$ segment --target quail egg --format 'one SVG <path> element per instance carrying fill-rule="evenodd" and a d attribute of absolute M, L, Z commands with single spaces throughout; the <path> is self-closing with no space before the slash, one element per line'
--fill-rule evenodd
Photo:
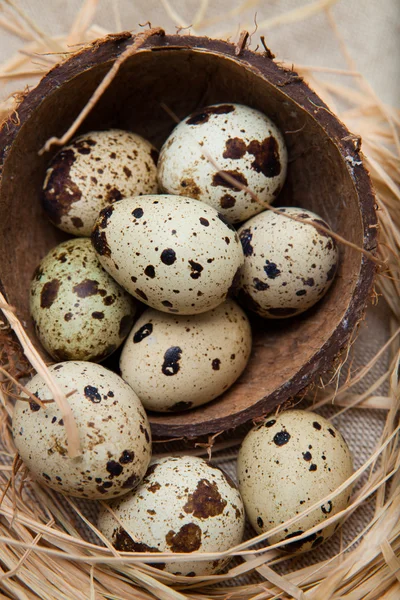
<path fill-rule="evenodd" d="M 149 195 L 129 198 L 108 207 L 101 212 L 92 235 L 92 241 L 103 267 L 133 296 L 160 311 L 182 314 L 197 314 L 213 309 L 224 301 L 228 293 L 236 284 L 239 269 L 243 263 L 243 251 L 236 231 L 225 223 L 220 214 L 208 205 L 189 198 L 165 195 Z"/>
<path fill-rule="evenodd" d="M 302 410 L 288 410 L 277 416 L 271 416 L 248 433 L 243 441 L 239 452 L 237 466 L 240 491 L 242 495 L 247 515 L 254 529 L 259 533 L 268 531 L 301 513 L 320 499 L 327 496 L 346 481 L 353 473 L 352 458 L 350 450 L 340 432 L 326 419 L 315 413 Z M 269 538 L 271 544 L 299 535 L 316 525 L 321 525 L 321 529 L 301 540 L 291 542 L 283 547 L 288 551 L 304 551 L 318 546 L 333 534 L 338 525 L 333 523 L 324 528 L 324 521 L 347 507 L 350 499 L 351 487 L 347 488 L 337 496 L 327 500 L 316 509 L 308 513 L 295 523 Z"/>
<path fill-rule="evenodd" d="M 132 327 L 136 306 L 136 302 L 118 285 L 102 267 L 88 238 L 78 238 L 64 242 L 49 252 L 36 269 L 31 283 L 30 302 L 31 312 L 37 334 L 44 347 L 55 360 L 89 360 L 95 362 L 103 360 L 115 350 L 123 341 Z"/>
<path fill-rule="evenodd" d="M 280 318 L 289 317 L 302 313 L 321 299 L 330 287 L 337 269 L 339 254 L 335 240 L 329 235 L 318 230 L 312 225 L 302 223 L 286 218 L 284 214 L 291 215 L 330 228 L 316 213 L 300 208 L 287 207 L 278 209 L 282 214 L 266 211 L 254 217 L 242 225 L 239 231 L 245 258 L 244 264 L 240 277 L 238 299 L 245 307 L 266 318 Z"/>
<path fill-rule="evenodd" d="M 141 316 L 133 328 L 123 348 L 120 363 L 121 376 L 135 391 L 147 410 L 160 411 L 181 411 L 201 405 L 217 397 L 231 386 L 244 370 L 251 351 L 251 330 L 247 316 L 233 300 L 228 300 L 216 308 L 203 314 L 190 316 L 174 315 L 159 312 L 153 309 L 147 309 Z"/>
<path fill-rule="evenodd" d="M 171 552 L 175 553 L 212 552 L 219 552 L 227 550 L 241 542 L 244 529 L 244 512 L 241 497 L 234 483 L 218 468 L 212 466 L 204 460 L 193 456 L 159 458 L 153 460 L 141 484 L 133 494 L 111 504 L 111 508 L 116 518 L 106 508 L 101 508 L 97 528 L 110 540 L 117 550 L 131 552 Z M 188 576 L 213 574 L 224 568 L 229 560 L 224 559 L 195 561 L 189 558 L 153 565 L 175 574 Z"/>
<path fill-rule="evenodd" d="M 230 223 L 241 222 L 260 212 L 264 209 L 262 202 L 272 203 L 280 192 L 285 179 L 288 159 L 285 143 L 282 135 L 274 123 L 262 113 L 252 108 L 243 105 L 230 103 L 213 105 L 201 109 L 183 120 L 173 131 L 162 147 L 158 168 L 158 178 L 161 189 L 167 193 L 184 195 L 204 201 L 222 213 Z M 257 202 L 248 192 L 239 189 L 231 182 L 224 179 L 223 174 L 228 175 L 254 192 L 261 202 Z M 213 158 L 214 164 L 209 160 L 207 154 Z"/>
<path fill-rule="evenodd" d="M 52 223 L 64 231 L 79 236 L 90 236 L 95 222 L 101 209 L 127 196 L 153 193 L 157 193 L 157 168 L 158 152 L 149 142 L 137 134 L 117 129 L 102 131 L 94 131 L 81 135 L 59 151 L 52 160 L 47 170 L 43 190 L 43 207 Z"/>
<path fill-rule="evenodd" d="M 13 420 L 13 434 L 16 447 L 23 461 L 38 481 L 60 492 L 88 499 L 100 499 L 111 498 L 125 494 L 136 487 L 144 476 L 151 457 L 151 434 L 145 411 L 133 390 L 117 375 L 97 364 L 86 362 L 73 361 L 54 364 L 48 369 L 66 395 L 78 427 L 82 456 L 71 459 L 68 454 L 68 443 L 61 413 L 54 401 L 45 403 L 45 408 L 31 400 L 18 400 L 15 405 Z M 52 395 L 41 376 L 36 375 L 25 387 L 40 400 L 47 401 L 52 400 Z"/>

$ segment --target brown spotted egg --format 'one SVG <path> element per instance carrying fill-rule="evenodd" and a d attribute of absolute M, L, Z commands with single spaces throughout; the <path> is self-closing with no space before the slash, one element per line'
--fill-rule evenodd
<path fill-rule="evenodd" d="M 348 506 L 351 492 L 351 485 L 335 497 L 328 496 L 352 475 L 353 469 L 351 453 L 342 435 L 328 420 L 313 412 L 301 410 L 288 410 L 277 416 L 271 416 L 248 433 L 243 441 L 239 452 L 237 466 L 240 491 L 244 502 L 246 513 L 252 525 L 258 533 L 267 532 L 304 511 L 319 500 L 328 497 L 319 507 L 308 513 L 295 523 L 269 538 L 270 545 L 300 535 L 315 525 L 321 525 L 320 529 L 301 540 L 291 542 L 282 548 L 291 551 L 304 551 L 317 547 L 334 533 L 339 524 L 331 524 L 324 528 L 324 521 Z"/>
<path fill-rule="evenodd" d="M 289 317 L 302 313 L 321 299 L 329 289 L 336 272 L 339 255 L 335 240 L 329 235 L 318 230 L 312 225 L 299 222 L 286 218 L 284 214 L 302 218 L 329 228 L 329 225 L 313 212 L 301 208 L 287 207 L 278 209 L 282 214 L 266 211 L 254 217 L 242 225 L 239 231 L 245 258 L 244 264 L 240 277 L 238 299 L 244 306 L 265 318 L 280 318 Z"/>
<path fill-rule="evenodd" d="M 30 308 L 36 332 L 43 346 L 55 360 L 87 360 L 98 362 L 110 355 L 124 340 L 132 326 L 137 303 L 112 278 L 102 267 L 88 238 L 77 238 L 64 242 L 49 252 L 36 269 L 31 283 Z"/>
<path fill-rule="evenodd" d="M 201 458 L 190 456 L 160 458 L 153 460 L 141 484 L 133 494 L 111 504 L 111 508 L 116 518 L 106 508 L 101 508 L 97 528 L 110 540 L 117 550 L 132 552 L 170 552 L 174 553 L 219 552 L 225 551 L 241 542 L 244 529 L 244 512 L 242 500 L 234 483 L 218 468 L 211 465 Z M 194 561 L 190 556 L 186 559 L 178 559 L 171 562 L 161 562 L 153 564 L 171 573 L 188 576 L 213 574 L 224 568 L 229 560 L 223 559 Z"/>
<path fill-rule="evenodd" d="M 151 434 L 145 411 L 133 390 L 117 375 L 97 364 L 73 361 L 53 365 L 48 368 L 63 392 L 68 395 L 68 401 L 77 424 L 82 454 L 77 458 L 69 458 L 66 433 L 60 411 L 54 401 L 48 402 L 42 407 L 33 401 L 18 400 L 15 405 L 13 420 L 13 434 L 16 447 L 24 463 L 39 482 L 66 494 L 91 499 L 113 498 L 125 494 L 135 488 L 143 478 L 151 458 Z M 37 375 L 25 386 L 33 395 L 44 401 L 52 399 L 52 395 L 41 376 Z"/>
<path fill-rule="evenodd" d="M 167 314 L 148 308 L 137 321 L 125 343 L 120 360 L 121 376 L 135 391 L 147 410 L 158 411 L 179 411 L 189 409 L 211 401 L 230 387 L 243 371 L 247 363 L 251 349 L 251 330 L 247 316 L 233 300 L 228 300 L 216 308 L 203 314 L 188 316 Z"/>
<path fill-rule="evenodd" d="M 176 127 L 162 147 L 158 168 L 158 178 L 161 189 L 168 193 L 192 197 L 206 202 L 222 213 L 230 223 L 241 222 L 262 211 L 264 207 L 247 192 L 239 189 L 230 181 L 223 178 L 224 173 L 254 192 L 262 202 L 272 203 L 280 192 L 285 179 L 287 167 L 287 153 L 283 136 L 273 122 L 258 110 L 239 104 L 217 104 L 203 108 L 189 116 Z M 213 158 L 214 164 L 208 159 L 208 155 Z"/>
<path fill-rule="evenodd" d="M 102 131 L 94 131 L 81 135 L 59 151 L 52 160 L 47 170 L 43 190 L 43 206 L 52 223 L 64 231 L 79 236 L 90 236 L 95 222 L 101 209 L 127 196 L 153 193 L 157 193 L 156 166 L 159 153 L 149 142 L 137 134 L 117 129 Z"/>
<path fill-rule="evenodd" d="M 236 231 L 228 225 L 217 211 L 208 205 L 190 198 L 168 195 L 149 195 L 129 198 L 108 207 L 101 212 L 92 235 L 92 242 L 103 266 L 119 284 L 135 297 L 159 311 L 181 314 L 196 314 L 211 310 L 223 302 L 236 283 L 239 269 L 243 263 L 243 251 Z"/>

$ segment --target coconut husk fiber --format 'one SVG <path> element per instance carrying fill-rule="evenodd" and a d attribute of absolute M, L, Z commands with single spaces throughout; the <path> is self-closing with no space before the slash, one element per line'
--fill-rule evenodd
<path fill-rule="evenodd" d="M 244 543 L 229 552 L 236 557 L 226 573 L 206 578 L 184 578 L 163 573 L 146 564 L 146 555 L 119 553 L 100 542 L 93 528 L 95 505 L 60 496 L 34 483 L 17 461 L 9 427 L 14 400 L 30 373 L 43 368 L 12 306 L 0 298 L 3 317 L 0 333 L 1 414 L 0 493 L 4 495 L 0 509 L 0 590 L 5 598 L 80 598 L 239 599 L 302 598 L 313 599 L 395 599 L 400 597 L 400 520 L 398 430 L 399 386 L 399 310 L 400 180 L 399 111 L 384 102 L 358 70 L 344 37 L 340 6 L 332 1 L 311 2 L 308 6 L 279 2 L 267 8 L 254 1 L 230 4 L 226 12 L 212 2 L 188 3 L 182 8 L 181 3 L 164 1 L 156 8 L 140 2 L 136 11 L 122 1 L 103 3 L 92 1 L 68 3 L 73 27 L 65 34 L 67 20 L 48 2 L 39 20 L 36 3 L 7 1 L 1 6 L 0 18 L 5 46 L 11 40 L 20 51 L 6 59 L 0 70 L 0 78 L 18 98 L 64 55 L 111 31 L 139 28 L 147 19 L 173 33 L 175 27 L 190 27 L 193 34 L 211 34 L 238 43 L 242 29 L 249 29 L 251 48 L 262 47 L 261 35 L 274 50 L 273 35 L 288 39 L 287 46 L 310 35 L 314 27 L 322 25 L 328 53 L 338 52 L 342 60 L 315 65 L 315 56 L 310 52 L 294 67 L 351 131 L 362 136 L 362 147 L 377 195 L 380 243 L 378 258 L 385 262 L 376 280 L 375 292 L 356 340 L 350 344 L 345 357 L 319 385 L 313 388 L 303 403 L 331 419 L 343 433 L 354 455 L 356 487 L 342 527 L 329 543 L 303 556 L 289 558 L 276 548 L 262 548 L 266 535 L 255 537 L 249 526 Z M 235 456 L 243 431 L 238 431 L 233 435 L 222 435 L 201 443 L 154 444 L 155 454 L 178 452 L 208 456 L 235 479 Z M 2 116 L 14 110 L 13 98 L 2 104 Z M 292 53 L 291 60 L 298 61 L 298 53 Z M 162 562 L 172 557 L 158 555 Z"/>

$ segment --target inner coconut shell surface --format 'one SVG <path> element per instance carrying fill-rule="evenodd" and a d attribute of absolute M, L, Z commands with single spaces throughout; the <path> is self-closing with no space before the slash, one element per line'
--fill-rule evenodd
<path fill-rule="evenodd" d="M 236 55 L 234 46 L 226 42 L 188 36 L 154 36 L 122 65 L 116 77 L 88 116 L 79 132 L 114 127 L 133 131 L 148 139 L 159 149 L 176 124 L 161 104 L 163 103 L 181 119 L 200 107 L 217 102 L 240 103 L 256 108 L 270 117 L 284 133 L 289 155 L 288 179 L 275 204 L 300 206 L 318 213 L 342 237 L 368 250 L 374 250 L 376 243 L 376 221 L 373 192 L 359 153 L 359 140 L 351 135 L 315 94 L 295 74 L 280 67 L 265 55 L 245 50 Z M 133 40 L 129 33 L 99 41 L 53 69 L 27 97 L 3 125 L 0 135 L 0 249 L 1 253 L 0 288 L 21 319 L 37 349 L 46 356 L 35 334 L 29 311 L 29 287 L 34 268 L 49 250 L 68 237 L 49 223 L 41 207 L 41 192 L 47 164 L 59 147 L 39 157 L 39 151 L 49 137 L 62 135 L 75 119 L 116 59 Z M 188 412 L 172 414 L 148 414 L 154 435 L 191 437 L 228 429 L 264 414 L 296 394 L 332 365 L 335 358 L 346 344 L 363 313 L 373 280 L 375 264 L 359 252 L 341 244 L 338 273 L 327 295 L 314 307 L 299 317 L 286 320 L 272 321 L 251 317 L 253 328 L 253 350 L 247 369 L 233 387 L 214 401 Z"/>

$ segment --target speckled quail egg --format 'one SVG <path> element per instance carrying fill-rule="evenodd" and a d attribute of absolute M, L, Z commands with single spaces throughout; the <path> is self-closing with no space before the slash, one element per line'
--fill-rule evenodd
<path fill-rule="evenodd" d="M 228 293 L 236 283 L 239 269 L 243 263 L 243 251 L 236 231 L 226 223 L 218 212 L 208 205 L 189 198 L 165 195 L 150 195 L 129 198 L 108 207 L 101 212 L 92 235 L 92 242 L 103 266 L 130 294 L 152 307 L 165 312 L 188 314 L 202 313 L 216 307 L 224 301 Z"/>
<path fill-rule="evenodd" d="M 47 170 L 43 188 L 43 206 L 52 223 L 64 231 L 79 236 L 90 236 L 95 222 L 101 209 L 108 205 L 128 196 L 153 193 L 157 193 L 157 168 L 158 152 L 149 142 L 137 134 L 117 129 L 102 131 L 94 131 L 81 135 L 59 151 L 52 160 Z"/>
<path fill-rule="evenodd" d="M 201 109 L 183 120 L 173 131 L 162 147 L 158 168 L 158 178 L 161 189 L 167 193 L 180 194 L 201 200 L 209 204 L 222 213 L 230 223 L 241 222 L 262 211 L 263 207 L 249 193 L 239 189 L 231 182 L 224 179 L 222 173 L 227 174 L 254 192 L 262 202 L 272 203 L 280 192 L 285 179 L 288 159 L 285 143 L 282 135 L 274 123 L 258 110 L 239 104 L 215 104 Z M 204 152 L 208 153 L 219 167 L 220 173 Z"/>
<path fill-rule="evenodd" d="M 232 300 L 228 300 L 216 308 L 203 314 L 188 316 L 167 314 L 148 308 L 136 323 L 125 343 L 120 360 L 121 375 L 135 391 L 147 410 L 160 411 L 177 411 L 189 409 L 210 401 L 220 395 L 232 385 L 244 370 L 251 351 L 251 328 L 247 317 L 240 307 Z"/>
<path fill-rule="evenodd" d="M 133 494 L 110 504 L 118 522 L 108 510 L 101 508 L 97 527 L 112 543 L 119 551 L 188 553 L 197 552 L 219 552 L 227 550 L 241 542 L 244 528 L 244 512 L 242 500 L 234 483 L 219 468 L 212 466 L 204 460 L 193 456 L 172 457 L 153 459 L 142 483 Z M 172 573 L 189 576 L 214 574 L 224 568 L 229 560 L 223 559 L 195 561 L 188 558 L 153 565 Z"/>
<path fill-rule="evenodd" d="M 271 416 L 248 433 L 241 445 L 237 466 L 240 489 L 248 518 L 258 533 L 266 532 L 299 514 L 319 500 L 327 496 L 348 479 L 353 473 L 352 458 L 349 448 L 339 431 L 326 419 L 315 413 L 302 410 L 288 410 L 277 416 Z M 321 529 L 303 539 L 289 543 L 283 548 L 289 551 L 304 551 L 316 547 L 332 535 L 338 525 L 333 523 L 324 528 L 324 521 L 347 507 L 352 489 L 348 487 L 337 496 L 327 500 L 294 524 L 268 539 L 271 544 L 300 535 L 312 527 L 321 524 Z"/>
<path fill-rule="evenodd" d="M 300 314 L 312 306 L 324 296 L 331 284 L 336 272 L 339 255 L 335 240 L 329 235 L 318 230 L 312 225 L 302 223 L 286 218 L 284 214 L 292 215 L 328 227 L 330 226 L 316 214 L 308 210 L 290 207 L 278 209 L 282 214 L 266 211 L 254 217 L 242 225 L 239 231 L 245 257 L 244 265 L 240 277 L 238 298 L 244 306 L 265 318 L 283 318 Z"/>
<path fill-rule="evenodd" d="M 75 496 L 91 499 L 112 498 L 127 493 L 138 485 L 145 473 L 151 459 L 151 434 L 145 411 L 133 390 L 116 374 L 97 364 L 86 362 L 72 361 L 53 365 L 48 368 L 60 387 L 66 394 L 78 427 L 82 456 L 73 459 L 69 457 L 66 433 L 60 411 L 54 402 L 46 402 L 44 408 L 32 401 L 18 400 L 15 405 L 13 420 L 13 434 L 16 447 L 23 461 L 38 481 L 58 491 Z M 33 395 L 44 401 L 52 399 L 52 395 L 41 376 L 37 375 L 25 386 Z"/>
<path fill-rule="evenodd" d="M 89 360 L 96 362 L 103 360 L 115 350 L 123 341 L 132 327 L 135 312 L 136 302 L 112 278 L 102 267 L 88 238 L 79 238 L 64 242 L 49 252 L 36 269 L 31 284 L 30 307 L 37 334 L 41 342 L 50 355 L 57 360 Z"/>

